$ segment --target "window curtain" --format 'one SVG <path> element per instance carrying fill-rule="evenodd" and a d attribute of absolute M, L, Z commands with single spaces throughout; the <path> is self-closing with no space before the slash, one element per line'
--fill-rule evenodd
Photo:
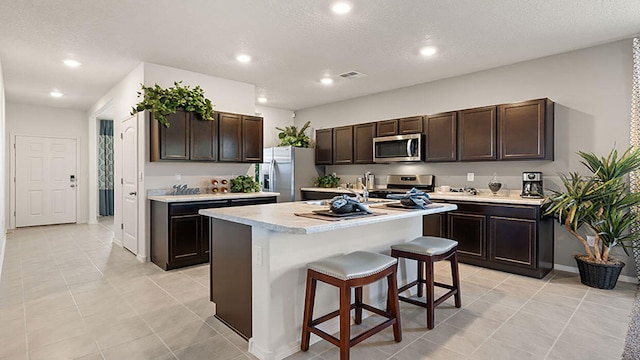
<path fill-rule="evenodd" d="M 632 79 L 631 114 L 631 145 L 635 148 L 640 147 L 640 38 L 633 38 L 633 68 Z M 634 241 L 633 253 L 636 265 L 638 279 L 640 280 L 640 241 Z M 631 191 L 636 192 L 640 192 L 640 172 L 635 171 L 630 176 Z M 640 223 L 636 222 L 631 230 L 637 233 L 640 232 Z M 636 207 L 631 211 L 639 212 L 640 208 Z"/>
<path fill-rule="evenodd" d="M 100 120 L 100 127 L 98 143 L 99 148 L 98 155 L 98 170 L 99 192 L 99 216 L 114 216 L 113 169 L 113 121 L 109 120 Z"/>

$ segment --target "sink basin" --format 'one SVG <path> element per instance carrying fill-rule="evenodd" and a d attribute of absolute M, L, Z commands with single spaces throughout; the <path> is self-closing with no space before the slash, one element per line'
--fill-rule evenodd
<path fill-rule="evenodd" d="M 313 200 L 309 201 L 305 201 L 306 204 L 311 205 L 323 205 L 328 206 L 329 204 L 329 200 Z"/>
<path fill-rule="evenodd" d="M 396 201 L 398 200 L 386 199 L 374 198 L 370 198 L 368 201 L 360 203 L 364 205 L 369 205 L 382 204 Z M 328 199 L 326 200 L 315 200 L 305 201 L 306 204 L 310 205 L 329 206 L 330 204 L 330 200 Z"/>

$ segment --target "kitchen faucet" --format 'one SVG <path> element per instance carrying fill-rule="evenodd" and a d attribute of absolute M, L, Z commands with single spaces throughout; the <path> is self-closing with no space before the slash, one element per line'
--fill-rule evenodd
<path fill-rule="evenodd" d="M 369 197 L 369 193 L 365 186 L 365 188 L 363 190 L 363 194 L 361 195 L 353 190 L 353 189 L 339 187 L 336 189 L 341 190 L 345 190 L 355 195 L 358 202 L 367 202 Z"/>

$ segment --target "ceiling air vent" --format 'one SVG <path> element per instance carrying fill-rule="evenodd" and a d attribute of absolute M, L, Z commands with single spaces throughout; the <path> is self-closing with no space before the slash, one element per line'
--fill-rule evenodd
<path fill-rule="evenodd" d="M 355 71 L 349 71 L 338 75 L 341 77 L 345 79 L 356 79 L 365 77 L 368 75 Z"/>

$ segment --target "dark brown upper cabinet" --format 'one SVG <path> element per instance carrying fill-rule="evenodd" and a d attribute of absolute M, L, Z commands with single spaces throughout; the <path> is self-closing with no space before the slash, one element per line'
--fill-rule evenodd
<path fill-rule="evenodd" d="M 369 164 L 373 163 L 373 139 L 376 134 L 376 123 L 357 124 L 353 126 L 354 145 L 353 150 L 353 163 L 360 164 Z"/>
<path fill-rule="evenodd" d="M 402 118 L 398 120 L 398 134 L 408 134 L 423 133 L 423 116 L 413 116 L 415 117 Z"/>
<path fill-rule="evenodd" d="M 353 126 L 344 126 L 342 127 L 337 127 L 333 129 L 333 165 L 342 164 L 349 164 L 353 163 Z"/>
<path fill-rule="evenodd" d="M 218 147 L 218 119 L 216 115 L 212 121 L 201 120 L 199 115 L 192 114 L 190 125 L 190 160 L 211 161 L 217 161 Z"/>
<path fill-rule="evenodd" d="M 333 129 L 329 128 L 325 129 L 316 130 L 316 151 L 315 161 L 317 165 L 331 165 L 333 162 Z"/>
<path fill-rule="evenodd" d="M 425 161 L 429 162 L 448 161 L 457 161 L 457 112 L 450 112 L 431 115 L 425 117 L 426 149 Z"/>
<path fill-rule="evenodd" d="M 477 161 L 496 160 L 497 156 L 496 152 L 497 144 L 496 138 L 497 134 L 496 129 L 496 106 L 483 107 L 458 111 L 458 148 L 459 160 L 464 161 Z"/>
<path fill-rule="evenodd" d="M 250 116 L 242 115 L 242 162 L 251 162 L 258 163 L 262 162 L 263 154 L 263 118 L 254 116 Z"/>
<path fill-rule="evenodd" d="M 554 103 L 548 99 L 540 99 L 517 103 L 498 105 L 498 134 L 499 154 L 501 160 L 520 160 L 531 159 L 554 160 Z"/>
<path fill-rule="evenodd" d="M 219 113 L 219 161 L 224 162 L 262 162 L 263 140 L 263 119 L 260 117 L 227 113 Z"/>
<path fill-rule="evenodd" d="M 242 162 L 242 116 L 238 114 L 224 113 L 219 113 L 219 161 L 226 162 Z"/>
<path fill-rule="evenodd" d="M 397 118 L 392 120 L 378 121 L 377 124 L 377 137 L 398 135 L 398 122 Z"/>
<path fill-rule="evenodd" d="M 150 117 L 150 143 L 151 147 L 150 152 L 151 161 L 178 160 L 186 160 L 215 161 L 217 156 L 217 139 L 218 123 L 216 118 L 212 121 L 203 121 L 198 114 L 179 110 L 174 114 L 168 115 L 167 119 L 170 125 L 168 129 L 155 120 L 152 113 Z"/>

